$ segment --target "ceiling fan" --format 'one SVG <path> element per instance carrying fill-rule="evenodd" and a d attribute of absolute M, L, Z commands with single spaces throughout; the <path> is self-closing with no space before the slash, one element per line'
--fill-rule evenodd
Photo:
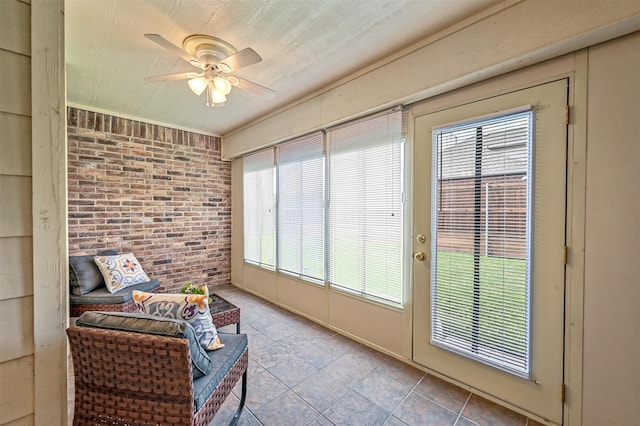
<path fill-rule="evenodd" d="M 158 34 L 143 34 L 149 39 L 196 67 L 201 69 L 201 72 L 185 72 L 181 73 L 146 77 L 144 80 L 150 82 L 156 82 L 176 80 L 188 80 L 189 88 L 198 96 L 207 91 L 207 107 L 223 106 L 232 87 L 236 87 L 262 96 L 266 98 L 272 98 L 276 92 L 266 87 L 231 74 L 239 69 L 262 61 L 261 57 L 252 49 L 248 47 L 239 51 L 230 44 L 223 40 L 212 36 L 198 34 L 189 36 L 183 40 L 183 48 L 178 47 Z"/>

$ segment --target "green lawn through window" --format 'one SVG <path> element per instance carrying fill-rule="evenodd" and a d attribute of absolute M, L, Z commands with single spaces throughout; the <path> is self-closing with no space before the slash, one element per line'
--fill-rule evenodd
<path fill-rule="evenodd" d="M 479 309 L 475 309 L 476 313 L 477 339 L 475 343 L 485 348 L 498 351 L 516 357 L 525 357 L 527 348 L 527 310 L 526 265 L 524 260 L 497 257 L 481 256 L 480 261 Z M 437 325 L 442 330 L 443 338 L 452 337 L 467 341 L 470 345 L 474 343 L 473 335 L 474 321 L 474 254 L 445 251 L 438 251 L 437 256 L 437 281 L 435 285 L 434 297 L 438 299 L 436 315 Z"/>

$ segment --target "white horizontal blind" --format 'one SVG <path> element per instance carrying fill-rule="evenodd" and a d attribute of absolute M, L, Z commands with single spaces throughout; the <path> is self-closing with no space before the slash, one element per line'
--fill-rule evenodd
<path fill-rule="evenodd" d="M 279 270 L 290 273 L 302 278 L 308 278 L 324 282 L 325 270 L 324 240 L 325 236 L 324 227 L 324 174 L 325 166 L 323 136 L 322 131 L 279 145 L 278 150 L 278 236 Z"/>
<path fill-rule="evenodd" d="M 403 302 L 403 172 L 404 138 L 403 115 L 401 109 L 396 109 L 328 130 L 329 192 L 328 225 L 329 265 L 329 280 L 331 285 L 361 295 L 398 303 Z"/>
<path fill-rule="evenodd" d="M 432 230 L 432 344 L 442 347 L 522 377 L 530 376 L 530 276 L 532 117 L 531 110 L 433 130 L 434 160 Z"/>
<path fill-rule="evenodd" d="M 270 149 L 245 156 L 243 160 L 243 201 L 244 223 L 244 259 L 249 262 L 274 269 L 276 265 L 276 223 L 274 150 Z"/>

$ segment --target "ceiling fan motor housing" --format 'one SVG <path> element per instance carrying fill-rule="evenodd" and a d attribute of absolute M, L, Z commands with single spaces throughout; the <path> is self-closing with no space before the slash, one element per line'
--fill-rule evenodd
<path fill-rule="evenodd" d="M 202 64 L 209 65 L 213 65 L 238 52 L 237 51 L 234 46 L 221 39 L 206 35 L 198 35 L 200 34 L 187 37 L 183 42 L 184 49 L 199 60 Z"/>

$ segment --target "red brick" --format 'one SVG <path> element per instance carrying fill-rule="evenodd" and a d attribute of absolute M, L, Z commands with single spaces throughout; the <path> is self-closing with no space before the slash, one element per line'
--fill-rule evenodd
<path fill-rule="evenodd" d="M 92 253 L 101 249 L 114 248 L 122 252 L 134 252 L 149 275 L 161 280 L 161 291 L 178 291 L 185 282 L 205 283 L 212 285 L 227 283 L 230 278 L 230 206 L 231 164 L 220 159 L 220 138 L 87 111 L 68 107 L 69 217 L 69 254 Z"/>

